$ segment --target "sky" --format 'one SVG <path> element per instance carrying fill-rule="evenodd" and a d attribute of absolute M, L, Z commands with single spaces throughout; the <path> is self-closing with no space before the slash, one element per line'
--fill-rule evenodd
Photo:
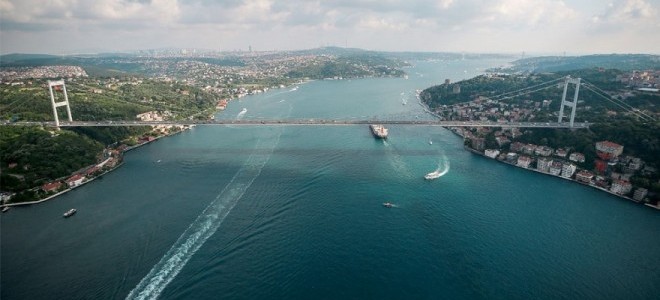
<path fill-rule="evenodd" d="M 601 53 L 643 53 L 660 54 L 660 0 L 384 0 L 217 0 L 0 0 L 0 54 L 31 53 L 66 54 L 126 51 L 167 48 L 201 49 L 227 51 L 252 49 L 258 51 L 308 49 L 323 46 L 335 46 L 390 51 L 461 52 L 482 53 L 533 53 L 551 55 Z"/>

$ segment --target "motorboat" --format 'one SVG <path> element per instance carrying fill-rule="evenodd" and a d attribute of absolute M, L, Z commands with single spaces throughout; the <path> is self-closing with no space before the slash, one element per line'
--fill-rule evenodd
<path fill-rule="evenodd" d="M 76 209 L 74 208 L 73 208 L 69 210 L 62 215 L 64 216 L 62 217 L 67 218 L 71 216 L 76 213 Z"/>
<path fill-rule="evenodd" d="M 435 171 L 427 174 L 423 177 L 427 180 L 432 180 L 440 177 L 441 176 L 441 172 L 438 170 Z"/>

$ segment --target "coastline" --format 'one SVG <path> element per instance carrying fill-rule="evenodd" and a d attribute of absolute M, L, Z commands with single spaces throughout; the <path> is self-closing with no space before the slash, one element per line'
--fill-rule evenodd
<path fill-rule="evenodd" d="M 578 184 L 596 189 L 617 197 L 630 201 L 637 204 L 643 204 L 648 207 L 660 210 L 660 206 L 654 206 L 644 202 L 638 201 L 626 196 L 614 193 L 606 189 L 596 186 L 578 181 L 571 178 L 561 177 L 563 176 L 557 176 L 534 169 L 521 167 L 515 164 L 491 158 L 480 152 L 470 148 L 464 145 L 464 149 L 474 154 L 478 155 L 487 159 L 492 160 L 514 167 L 525 170 L 530 171 L 556 178 L 562 179 L 573 182 Z M 456 134 L 460 136 L 457 132 Z"/>
<path fill-rule="evenodd" d="M 61 195 L 65 194 L 82 186 L 95 180 L 100 178 L 104 175 L 117 169 L 124 164 L 123 159 L 119 164 L 118 164 L 112 168 L 107 170 L 99 175 L 89 179 L 76 186 L 68 188 L 52 195 L 50 195 L 45 198 L 33 201 L 10 203 L 0 205 L 0 209 L 7 207 L 25 206 L 29 205 L 38 204 L 51 200 Z M 127 152 L 151 143 L 156 141 L 162 138 L 173 136 L 183 132 L 189 130 L 190 128 L 174 132 L 169 134 L 156 137 L 152 140 L 142 143 L 137 144 L 126 148 L 121 153 L 122 156 Z"/>
<path fill-rule="evenodd" d="M 609 194 L 632 202 L 638 204 L 642 204 L 651 208 L 658 210 L 660 210 L 660 204 L 656 206 L 640 201 L 638 201 L 626 196 L 614 193 L 606 189 L 569 178 L 557 176 L 534 169 L 528 168 L 524 168 L 511 163 L 505 161 L 501 161 L 494 158 L 490 158 L 483 153 L 471 148 L 464 146 L 464 149 L 472 153 L 483 157 L 492 160 L 508 165 L 522 169 L 535 172 L 541 174 L 570 181 L 578 184 L 596 189 L 605 192 Z M 419 104 L 430 114 L 436 117 L 440 117 L 438 115 L 432 112 L 426 103 L 425 104 L 418 95 Z M 458 136 L 464 138 L 458 131 L 451 128 L 443 127 Z"/>

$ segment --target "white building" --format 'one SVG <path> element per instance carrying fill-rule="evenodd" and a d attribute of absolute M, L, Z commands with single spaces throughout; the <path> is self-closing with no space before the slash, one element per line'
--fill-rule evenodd
<path fill-rule="evenodd" d="M 484 152 L 485 156 L 492 158 L 496 158 L 500 153 L 500 151 L 495 149 L 486 149 Z"/>
<path fill-rule="evenodd" d="M 567 163 L 562 166 L 561 176 L 565 178 L 571 178 L 575 172 L 576 170 L 576 166 L 572 164 L 568 163 Z"/>

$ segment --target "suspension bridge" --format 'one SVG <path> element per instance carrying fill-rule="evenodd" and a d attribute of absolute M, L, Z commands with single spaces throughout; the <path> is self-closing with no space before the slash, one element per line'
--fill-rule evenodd
<path fill-rule="evenodd" d="M 606 92 L 594 85 L 580 78 L 573 78 L 566 76 L 530 86 L 492 96 L 486 97 L 487 100 L 500 101 L 523 96 L 546 89 L 555 88 L 563 80 L 564 82 L 560 108 L 557 122 L 527 122 L 505 121 L 465 120 L 442 120 L 434 113 L 425 109 L 427 115 L 434 115 L 433 119 L 419 119 L 419 115 L 413 118 L 409 115 L 404 117 L 397 115 L 340 119 L 311 118 L 291 119 L 276 119 L 256 118 L 234 119 L 188 120 L 148 121 L 127 120 L 87 121 L 73 121 L 70 106 L 65 84 L 63 80 L 49 81 L 48 84 L 53 113 L 54 121 L 38 122 L 7 122 L 2 125 L 28 126 L 33 125 L 38 125 L 58 128 L 63 127 L 101 127 L 177 125 L 189 126 L 196 125 L 215 125 L 270 126 L 342 126 L 372 124 L 395 125 L 412 125 L 454 127 L 489 127 L 512 128 L 588 128 L 591 123 L 587 122 L 575 122 L 580 87 L 584 87 L 607 101 L 645 121 L 655 121 L 654 117 L 636 109 L 623 101 L 611 96 Z M 441 113 L 444 111 L 453 109 L 459 105 L 464 105 L 477 102 L 475 100 L 443 107 L 435 112 Z M 57 108 L 62 106 L 66 107 L 67 121 L 59 121 Z M 572 100 L 566 98 L 570 84 L 574 85 Z M 63 91 L 63 101 L 57 102 L 55 91 Z M 564 111 L 570 109 L 570 114 L 565 115 Z M 568 122 L 564 122 L 564 118 L 568 118 Z"/>

